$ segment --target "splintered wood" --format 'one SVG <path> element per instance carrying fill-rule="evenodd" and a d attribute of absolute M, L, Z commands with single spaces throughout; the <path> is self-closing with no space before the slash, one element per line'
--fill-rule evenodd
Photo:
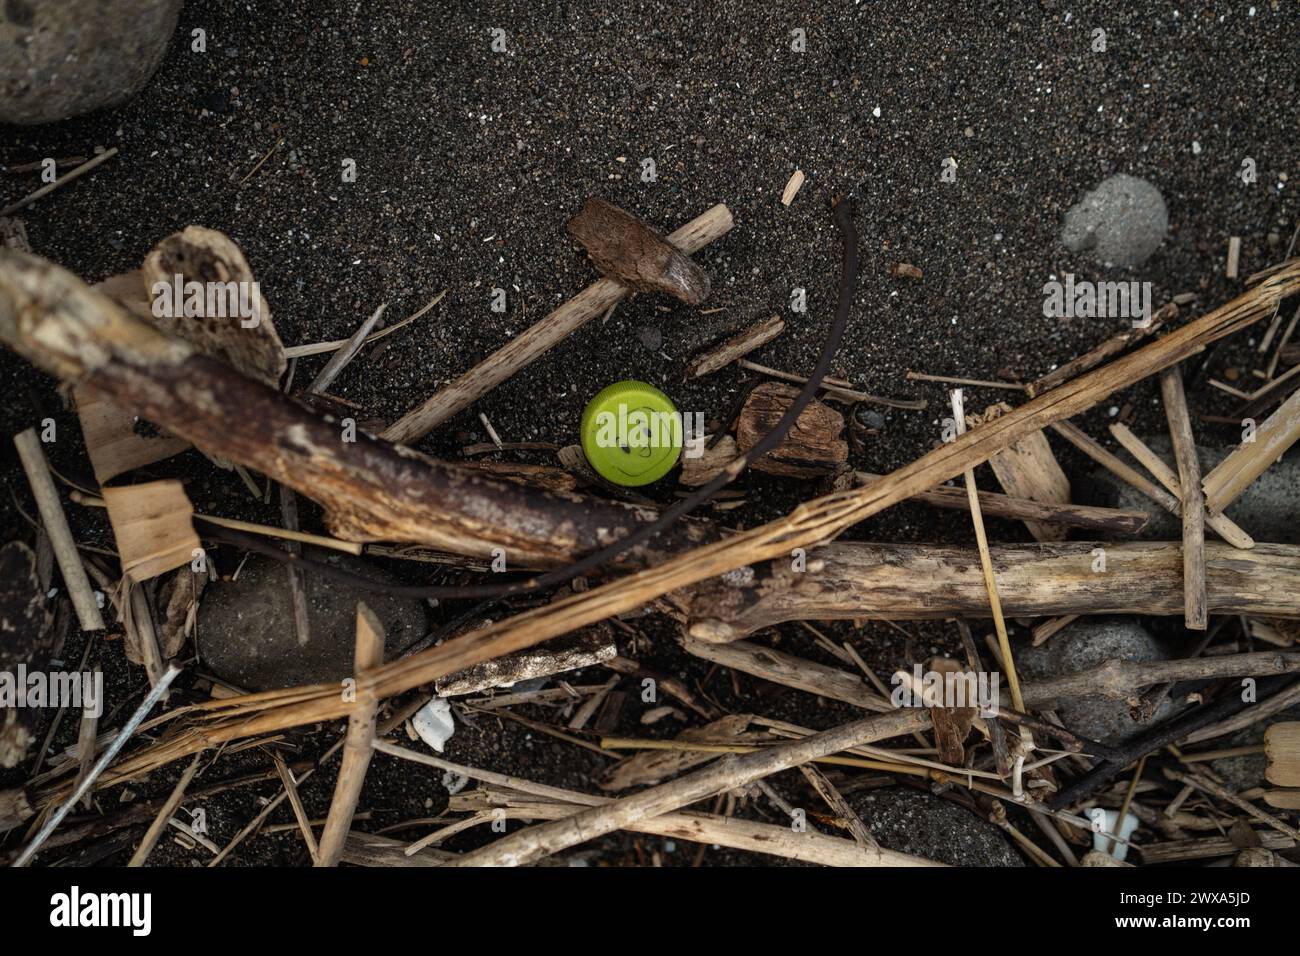
<path fill-rule="evenodd" d="M 1008 495 L 1043 503 L 1064 505 L 1070 502 L 1070 483 L 1054 456 L 1045 435 L 1040 431 L 1036 431 L 992 456 L 988 462 L 999 482 Z M 1037 541 L 1063 541 L 1069 532 L 1062 527 L 1037 521 L 1025 520 L 1025 526 Z M 993 419 L 1011 410 L 1005 403 L 999 403 L 986 409 L 982 416 L 968 416 L 971 427 Z"/>

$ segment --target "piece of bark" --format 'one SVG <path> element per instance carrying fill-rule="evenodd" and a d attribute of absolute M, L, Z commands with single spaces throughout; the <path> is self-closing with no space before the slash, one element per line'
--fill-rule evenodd
<path fill-rule="evenodd" d="M 989 463 L 1000 484 L 1008 495 L 1051 504 L 1068 504 L 1070 500 L 1070 483 L 1055 458 L 1045 435 L 1039 431 L 1028 435 L 990 458 Z M 1036 521 L 1024 521 L 1026 527 L 1037 541 L 1063 541 L 1069 533 L 1061 527 Z M 1004 403 L 999 403 L 986 409 L 982 416 L 969 416 L 970 425 L 974 426 L 998 417 L 1011 409 Z"/>
<path fill-rule="evenodd" d="M 528 485 L 550 491 L 569 492 L 576 489 L 578 483 L 576 477 L 563 469 L 552 466 L 511 462 L 471 461 L 462 461 L 457 463 L 458 467 L 465 471 L 521 485 Z"/>
<path fill-rule="evenodd" d="M 784 331 L 785 323 L 779 316 L 772 316 L 747 328 L 694 358 L 687 367 L 687 378 L 701 377 L 715 372 L 776 338 Z"/>
<path fill-rule="evenodd" d="M 689 623 L 691 636 L 713 642 L 731 641 L 786 620 L 905 619 L 988 616 L 989 606 L 977 551 L 970 547 L 854 542 L 837 542 L 808 552 L 807 563 L 818 571 L 794 572 L 788 559 L 755 566 L 751 576 L 714 578 L 673 595 L 672 608 Z M 1181 542 L 1059 542 L 991 547 L 1004 614 L 1015 617 L 1043 617 L 1067 614 L 1126 614 L 1171 615 L 1183 613 Z M 1300 618 L 1300 546 L 1259 543 L 1249 552 L 1211 541 L 1206 546 L 1208 605 L 1212 613 Z M 1106 572 L 1094 572 L 1095 549 L 1105 548 Z"/>
<path fill-rule="evenodd" d="M 603 200 L 592 197 L 567 224 L 568 234 L 584 247 L 593 265 L 602 276 L 615 280 L 637 291 L 667 293 L 691 305 L 699 305 L 710 293 L 710 280 L 702 268 L 636 217 Z"/>
<path fill-rule="evenodd" d="M 14 217 L 0 217 L 0 247 L 7 248 L 29 253 L 32 252 L 23 220 Z"/>
<path fill-rule="evenodd" d="M 21 665 L 32 671 L 42 671 L 47 667 L 50 651 L 49 643 L 53 630 L 37 577 L 35 553 L 22 542 L 12 541 L 0 548 L 0 671 L 13 676 Z M 41 709 L 32 707 L 0 706 L 0 768 L 12 768 L 22 762 L 36 736 Z M 0 817 L 5 816 L 4 795 L 10 791 L 0 791 Z"/>
<path fill-rule="evenodd" d="M 587 553 L 659 517 L 655 510 L 490 481 L 360 433 L 347 442 L 340 424 L 303 408 L 274 389 L 142 323 L 62 269 L 37 258 L 13 252 L 0 252 L 0 339 L 40 367 L 61 378 L 91 384 L 123 408 L 204 447 L 287 485 L 324 506 L 326 525 L 335 536 L 352 541 L 384 541 L 417 544 L 460 554 L 489 557 L 497 547 L 506 550 L 508 560 L 555 565 Z M 708 525 L 682 521 L 631 555 L 632 559 L 662 555 L 717 536 Z"/>
<path fill-rule="evenodd" d="M 435 683 L 435 689 L 440 697 L 462 696 L 541 677 L 545 677 L 606 662 L 616 656 L 617 651 L 611 626 L 603 622 L 540 646 L 502 656 L 440 678 Z"/>
<path fill-rule="evenodd" d="M 193 528 L 193 507 L 179 481 L 166 480 L 142 484 L 102 489 L 124 574 L 134 581 L 141 582 L 191 562 L 195 551 L 200 548 L 199 539 Z"/>
<path fill-rule="evenodd" d="M 751 464 L 752 469 L 772 474 L 800 478 L 817 477 L 835 473 L 848 461 L 848 443 L 842 438 L 845 422 L 841 413 L 814 399 L 805 408 L 780 445 Z M 736 427 L 737 447 L 745 454 L 774 428 L 799 394 L 799 389 L 776 382 L 766 382 L 752 390 L 742 410 Z"/>
<path fill-rule="evenodd" d="M 89 388 L 79 387 L 74 390 L 75 403 L 87 450 L 96 479 L 102 485 L 119 475 L 173 456 L 189 448 L 190 444 L 184 440 L 141 425 L 135 418 Z"/>
<path fill-rule="evenodd" d="M 702 454 L 696 458 L 683 454 L 679 479 L 680 484 L 687 487 L 700 487 L 711 481 L 739 456 L 736 441 L 730 435 L 726 435 L 712 448 L 705 447 Z"/>

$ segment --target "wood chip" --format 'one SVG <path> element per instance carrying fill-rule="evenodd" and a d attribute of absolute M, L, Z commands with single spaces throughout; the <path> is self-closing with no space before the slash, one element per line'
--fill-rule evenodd
<path fill-rule="evenodd" d="M 789 207 L 805 182 L 805 176 L 801 170 L 796 169 L 787 182 L 784 188 L 781 198 L 782 204 Z"/>
<path fill-rule="evenodd" d="M 780 445 L 751 464 L 751 468 L 771 474 L 803 478 L 816 477 L 831 474 L 841 469 L 847 461 L 849 444 L 842 438 L 845 422 L 841 413 L 814 399 L 804 410 Z M 800 390 L 777 382 L 767 382 L 756 387 L 750 394 L 741 412 L 736 430 L 738 447 L 742 453 L 747 452 L 773 429 L 798 395 Z"/>
<path fill-rule="evenodd" d="M 180 481 L 164 480 L 119 488 L 105 487 L 103 492 L 123 571 L 132 581 L 141 582 L 190 562 L 200 543 L 192 525 L 193 508 Z"/>

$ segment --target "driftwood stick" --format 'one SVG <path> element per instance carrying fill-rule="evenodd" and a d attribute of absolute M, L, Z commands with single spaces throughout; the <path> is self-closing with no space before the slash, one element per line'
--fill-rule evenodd
<path fill-rule="evenodd" d="M 668 813 L 637 821 L 626 829 L 650 834 L 765 853 L 832 866 L 926 866 L 938 864 L 908 854 L 872 847 L 859 846 L 850 841 L 825 835 L 812 830 L 796 833 L 789 828 L 698 813 Z M 375 746 L 384 753 L 462 775 L 487 783 L 556 802 L 551 806 L 529 802 L 528 807 L 537 810 L 537 817 L 556 819 L 570 816 L 582 807 L 600 807 L 615 802 L 612 798 L 590 795 L 449 762 L 436 757 L 381 741 Z"/>
<path fill-rule="evenodd" d="M 599 806 L 584 809 L 568 817 L 513 833 L 482 849 L 469 853 L 450 864 L 455 866 L 526 865 L 596 837 L 678 809 L 721 792 L 744 785 L 820 757 L 862 744 L 910 733 L 927 725 L 929 716 L 917 708 L 878 715 L 804 738 L 732 758 L 723 758 L 702 769 L 675 780 Z"/>
<path fill-rule="evenodd" d="M 497 351 L 392 424 L 381 434 L 384 439 L 402 444 L 411 444 L 521 370 L 589 321 L 603 314 L 631 293 L 628 287 L 613 279 L 603 278 L 563 304 Z M 668 241 L 689 256 L 728 232 L 733 224 L 730 209 L 719 203 L 668 236 Z"/>
<path fill-rule="evenodd" d="M 1085 671 L 1036 682 L 1033 686 L 1035 706 L 1051 708 L 1051 704 L 1060 699 L 1085 696 L 1104 696 L 1119 700 L 1129 699 L 1141 688 L 1171 682 L 1300 673 L 1300 652 L 1258 652 L 1207 657 L 1148 662 L 1113 659 Z"/>
<path fill-rule="evenodd" d="M 355 667 L 357 678 L 355 709 L 349 717 L 340 768 L 329 812 L 321 838 L 317 866 L 332 867 L 338 864 L 350 828 L 372 754 L 378 701 L 371 689 L 362 684 L 360 678 L 368 671 L 382 665 L 385 645 L 383 624 L 364 603 L 358 603 L 356 620 Z"/>
<path fill-rule="evenodd" d="M 192 346 L 157 332 L 62 269 L 31 256 L 0 249 L 0 339 L 41 368 L 61 378 L 91 385 L 120 407 L 233 462 L 241 463 L 319 502 L 326 510 L 326 524 L 335 536 L 353 541 L 389 541 L 423 544 L 443 550 L 486 557 L 501 547 L 513 568 L 528 560 L 557 565 L 623 536 L 658 517 L 646 509 L 484 480 L 357 432 L 354 441 L 337 422 L 303 407 L 269 386 L 240 374 L 227 364 L 197 353 Z M 657 545 L 667 550 L 707 537 L 699 524 L 682 524 L 660 536 Z"/>
<path fill-rule="evenodd" d="M 78 618 L 82 631 L 102 630 L 105 626 L 65 515 L 40 441 L 35 430 L 30 428 L 14 436 L 14 442 L 26 474 L 42 520 Z"/>
<path fill-rule="evenodd" d="M 745 329 L 693 359 L 687 369 L 687 376 L 691 378 L 704 376 L 715 372 L 778 337 L 785 328 L 785 322 L 778 316 L 772 316 Z"/>
<path fill-rule="evenodd" d="M 994 492 L 978 491 L 980 509 L 986 515 L 1015 520 L 1034 521 L 1062 526 L 1116 534 L 1133 535 L 1141 532 L 1151 518 L 1147 512 L 1067 503 L 1063 504 L 1035 501 Z M 939 486 L 931 490 L 915 495 L 911 500 L 946 509 L 969 510 L 969 499 L 964 489 L 947 486 Z M 854 473 L 855 480 L 864 485 L 880 480 L 882 476 L 860 471 Z"/>
<path fill-rule="evenodd" d="M 1131 454 L 1177 499 L 1178 509 L 1175 513 L 1181 514 L 1181 499 L 1182 491 L 1179 475 L 1161 459 L 1159 455 L 1124 425 L 1116 423 L 1110 426 L 1111 435 Z M 1236 547 L 1247 549 L 1254 546 L 1254 541 L 1248 534 L 1223 513 L 1207 515 L 1205 520 L 1207 525 Z"/>
<path fill-rule="evenodd" d="M 1207 512 L 1217 515 L 1300 438 L 1300 390 L 1298 390 L 1256 429 L 1252 441 L 1240 444 L 1217 466 L 1203 479 Z"/>
<path fill-rule="evenodd" d="M 1161 371 L 1160 384 L 1180 478 L 1183 540 L 1185 626 L 1190 629 L 1206 630 L 1208 623 L 1205 559 L 1205 497 L 1201 487 L 1200 468 L 1180 371 L 1174 366 Z"/>
<path fill-rule="evenodd" d="M 752 579 L 740 584 L 711 579 L 673 596 L 675 611 L 687 622 L 690 635 L 704 642 L 728 642 L 781 622 L 792 620 L 905 620 L 988 616 L 989 608 L 977 551 L 963 546 L 837 542 L 808 553 L 809 571 L 798 574 L 779 562 L 757 571 Z M 1013 617 L 1051 617 L 1073 614 L 1181 614 L 1184 606 L 1180 542 L 1058 542 L 1050 543 L 995 545 L 990 548 L 1004 613 Z M 1261 543 L 1249 552 L 1211 541 L 1206 546 L 1208 609 L 1215 614 L 1237 613 L 1288 618 L 1300 618 L 1300 546 Z M 1105 549 L 1106 571 L 1094 571 L 1098 548 Z"/>
<path fill-rule="evenodd" d="M 1172 779 L 1207 793 L 1240 809 L 1293 840 L 1300 840 L 1300 831 L 1273 815 L 1262 810 L 1200 774 L 1192 774 L 1166 769 L 1165 774 Z"/>

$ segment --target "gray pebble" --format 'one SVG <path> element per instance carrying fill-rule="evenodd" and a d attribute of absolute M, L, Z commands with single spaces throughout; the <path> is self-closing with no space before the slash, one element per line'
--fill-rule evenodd
<path fill-rule="evenodd" d="M 1104 263 L 1124 267 L 1140 265 L 1152 255 L 1164 239 L 1168 228 L 1168 213 L 1164 199 L 1157 188 L 1145 180 L 1124 174 L 1116 174 L 1105 180 L 1066 213 L 1061 236 L 1062 242 L 1072 252 L 1090 251 L 1094 258 Z"/>

